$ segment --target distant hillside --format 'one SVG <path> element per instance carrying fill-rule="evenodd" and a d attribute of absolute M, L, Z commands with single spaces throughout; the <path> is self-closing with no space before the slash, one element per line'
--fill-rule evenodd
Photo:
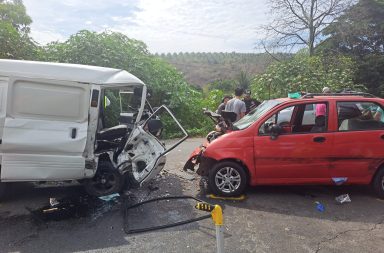
<path fill-rule="evenodd" d="M 237 53 L 188 53 L 158 54 L 157 56 L 163 59 L 173 65 L 184 74 L 187 81 L 193 85 L 203 87 L 207 84 L 217 80 L 235 80 L 238 75 L 242 72 L 245 72 L 249 77 L 264 72 L 268 65 L 273 61 L 272 57 L 267 54 Z M 279 59 L 288 55 L 278 55 Z"/>

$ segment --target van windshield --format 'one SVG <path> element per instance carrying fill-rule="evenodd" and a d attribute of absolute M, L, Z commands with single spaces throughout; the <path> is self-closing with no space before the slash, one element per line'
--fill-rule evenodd
<path fill-rule="evenodd" d="M 262 103 L 257 107 L 253 110 L 251 111 L 241 119 L 235 123 L 233 125 L 233 129 L 236 130 L 240 130 L 244 129 L 248 127 L 258 119 L 277 105 L 281 103 L 281 101 L 275 100 L 267 100 Z"/>

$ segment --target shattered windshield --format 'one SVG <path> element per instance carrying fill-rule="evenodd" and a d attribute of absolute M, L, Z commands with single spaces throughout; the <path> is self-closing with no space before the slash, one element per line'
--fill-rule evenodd
<path fill-rule="evenodd" d="M 281 101 L 275 100 L 267 100 L 262 103 L 257 107 L 246 115 L 241 119 L 235 123 L 233 125 L 233 129 L 236 130 L 240 130 L 244 129 L 248 127 L 254 122 L 275 106 L 281 103 Z"/>

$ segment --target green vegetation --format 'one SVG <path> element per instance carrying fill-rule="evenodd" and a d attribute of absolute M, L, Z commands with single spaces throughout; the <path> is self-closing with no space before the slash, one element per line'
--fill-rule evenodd
<path fill-rule="evenodd" d="M 361 0 L 347 11 L 333 24 L 326 28 L 325 35 L 330 37 L 325 42 L 322 48 L 326 54 L 331 54 L 346 55 L 355 60 L 357 69 L 354 74 L 354 82 L 362 84 L 366 86 L 369 92 L 380 96 L 384 96 L 384 10 L 384 1 L 380 0 Z"/>
<path fill-rule="evenodd" d="M 354 84 L 353 79 L 354 68 L 354 63 L 350 58 L 342 56 L 338 57 L 334 57 L 312 56 L 311 58 L 307 52 L 302 52 L 297 54 L 291 59 L 286 61 L 273 64 L 268 68 L 266 72 L 260 75 L 256 76 L 252 84 L 252 88 L 253 94 L 257 94 L 257 98 L 261 100 L 278 97 L 285 97 L 290 92 L 302 91 L 303 92 L 316 92 L 321 93 L 323 87 L 328 86 L 335 92 L 347 88 L 354 90 L 364 89 L 363 86 Z"/>
<path fill-rule="evenodd" d="M 238 86 L 253 90 L 252 94 L 259 99 L 266 99 L 287 96 L 288 92 L 298 91 L 313 92 L 320 92 L 325 85 L 336 91 L 346 88 L 364 90 L 383 97 L 384 80 L 384 2 L 372 0 L 361 0 L 355 5 L 348 9 L 331 24 L 325 28 L 322 36 L 325 40 L 311 49 L 310 47 L 295 54 L 280 53 L 276 54 L 206 53 L 181 53 L 154 55 L 149 52 L 145 43 L 115 32 L 107 32 L 99 33 L 83 30 L 73 35 L 65 42 L 54 42 L 44 46 L 37 45 L 29 36 L 31 20 L 21 0 L 5 1 L 0 0 L 0 58 L 39 60 L 93 65 L 125 69 L 138 77 L 148 85 L 151 95 L 150 101 L 154 107 L 165 103 L 175 114 L 191 135 L 203 135 L 213 129 L 213 123 L 202 114 L 202 108 L 216 109 L 224 94 L 230 93 Z M 112 112 L 118 111 L 118 94 L 108 94 L 113 106 L 106 109 Z M 111 114 L 109 122 L 117 122 L 117 114 Z M 172 131 L 166 134 L 172 136 Z M 170 123 L 165 119 L 165 124 Z"/>
<path fill-rule="evenodd" d="M 267 67 L 273 60 L 273 58 L 267 54 L 239 53 L 231 52 L 233 53 L 195 53 L 183 53 L 163 54 L 157 55 L 161 58 L 175 66 L 178 70 L 182 72 L 188 82 L 193 85 L 203 87 L 211 83 L 226 83 L 231 82 L 229 89 L 232 90 L 240 73 L 245 73 L 250 77 L 260 73 L 264 72 Z M 278 54 L 277 57 L 282 58 L 288 58 L 290 54 Z"/>

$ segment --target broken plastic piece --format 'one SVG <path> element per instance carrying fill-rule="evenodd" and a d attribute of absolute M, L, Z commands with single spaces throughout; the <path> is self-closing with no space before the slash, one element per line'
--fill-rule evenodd
<path fill-rule="evenodd" d="M 49 198 L 49 202 L 51 207 L 54 207 L 60 204 L 60 202 L 55 198 Z"/>
<path fill-rule="evenodd" d="M 349 179 L 346 177 L 333 177 L 332 179 L 335 184 L 337 185 L 341 185 L 347 181 Z"/>
<path fill-rule="evenodd" d="M 348 194 L 345 194 L 341 195 L 335 198 L 336 202 L 338 202 L 340 204 L 347 203 L 351 202 L 351 200 Z"/>
<path fill-rule="evenodd" d="M 103 200 L 104 201 L 110 201 L 114 200 L 120 196 L 121 195 L 117 193 L 113 193 L 115 194 L 112 194 L 104 196 L 99 197 L 99 199 Z"/>
<path fill-rule="evenodd" d="M 319 202 L 317 201 L 315 202 L 316 206 L 316 209 L 320 212 L 324 212 L 325 210 L 325 206 Z"/>

